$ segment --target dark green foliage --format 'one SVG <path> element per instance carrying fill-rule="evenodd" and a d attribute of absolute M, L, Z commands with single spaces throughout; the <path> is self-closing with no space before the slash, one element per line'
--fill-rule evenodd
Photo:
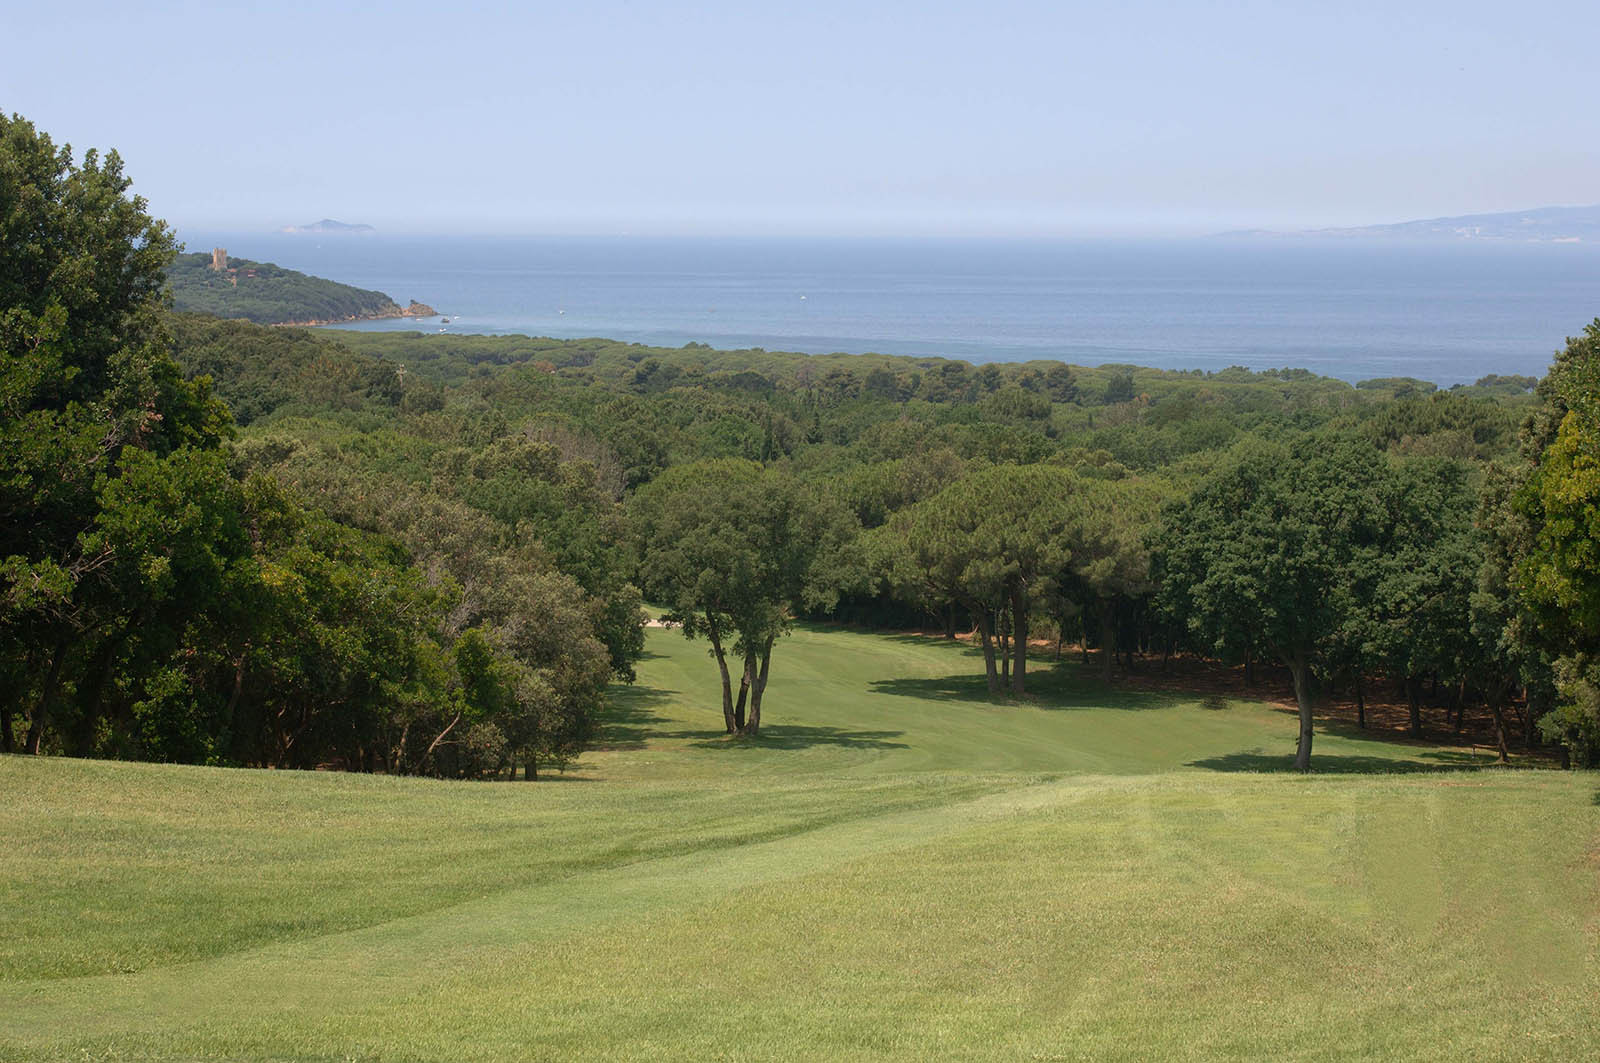
<path fill-rule="evenodd" d="M 674 467 L 634 496 L 629 514 L 638 545 L 645 591 L 670 608 L 669 617 L 689 637 L 705 636 L 720 670 L 725 727 L 729 733 L 758 735 L 774 645 L 801 607 L 829 607 L 849 578 L 850 563 L 842 559 L 856 526 L 844 508 L 780 472 L 735 458 Z M 736 702 L 729 659 L 742 664 Z"/>
<path fill-rule="evenodd" d="M 188 376 L 207 376 L 231 409 L 237 423 L 244 426 L 297 401 L 304 408 L 358 409 L 367 405 L 393 406 L 416 390 L 443 398 L 438 389 L 406 388 L 403 367 L 370 356 L 354 353 L 324 335 L 298 329 L 267 329 L 199 314 L 175 314 L 169 319 L 178 355 Z M 412 409 L 426 404 L 413 400 Z"/>
<path fill-rule="evenodd" d="M 958 478 L 966 465 L 950 448 L 941 448 L 893 460 L 855 467 L 843 477 L 839 487 L 844 502 L 851 508 L 862 527 L 869 529 L 882 525 L 891 514 L 938 492 Z"/>
<path fill-rule="evenodd" d="M 588 742 L 604 684 L 614 670 L 627 675 L 640 651 L 638 599 L 605 521 L 623 484 L 615 462 L 566 433 L 514 442 L 493 431 L 463 463 L 505 523 L 417 488 L 416 445 L 385 453 L 365 432 L 398 415 L 407 393 L 402 367 L 306 334 L 164 313 L 161 291 L 172 238 L 127 191 L 116 154 L 74 161 L 21 119 L 0 119 L 0 411 L 0 746 L 97 756 L 478 775 L 569 760 Z M 295 435 L 250 437 L 229 452 L 229 412 L 210 392 L 213 377 L 250 422 L 312 412 L 362 423 L 347 440 L 365 464 L 341 464 L 336 449 L 309 451 Z M 413 414 L 424 419 L 443 413 L 443 390 L 427 384 Z M 546 472 L 546 479 L 499 486 L 499 467 Z M 558 563 L 606 596 L 592 598 Z M 317 495 L 334 515 L 302 500 L 301 490 Z"/>
<path fill-rule="evenodd" d="M 1070 367 L 1061 363 L 1055 363 L 1042 371 L 1031 369 L 1022 374 L 1017 382 L 1025 389 L 1047 395 L 1051 401 L 1064 403 L 1077 401 L 1078 389 L 1074 373 Z"/>
<path fill-rule="evenodd" d="M 1355 387 L 1363 390 L 1382 391 L 1390 393 L 1396 399 L 1408 398 L 1430 394 L 1437 390 L 1437 386 L 1431 382 L 1408 377 L 1370 379 L 1358 382 Z"/>
<path fill-rule="evenodd" d="M 1504 392 L 1510 394 L 1519 394 L 1531 391 L 1539 384 L 1538 378 L 1524 375 L 1510 374 L 1512 375 L 1488 374 L 1475 382 L 1473 386 L 1479 389 Z"/>
<path fill-rule="evenodd" d="M 1135 395 L 1133 377 L 1131 372 L 1125 371 L 1118 371 L 1111 377 L 1106 386 L 1104 401 L 1107 405 L 1114 405 L 1131 401 Z"/>
<path fill-rule="evenodd" d="M 874 537 L 879 566 L 897 592 L 936 610 L 959 606 L 977 621 L 990 694 L 1007 687 L 1015 694 L 1025 693 L 1029 621 L 1036 605 L 1052 592 L 1064 577 L 1075 546 L 1073 527 L 1080 482 L 1065 469 L 1040 465 L 1000 465 L 972 472 L 900 514 Z M 999 642 L 999 668 L 996 659 L 996 638 Z"/>
<path fill-rule="evenodd" d="M 239 607 L 223 609 L 201 661 L 210 661 L 211 675 L 196 675 L 190 685 L 227 706 L 218 730 L 229 739 L 218 760 L 284 767 L 312 767 L 331 760 L 356 769 L 416 769 L 415 754 L 407 748 L 406 725 L 448 700 L 452 679 L 441 654 L 437 617 L 449 600 L 438 595 L 395 543 L 343 526 L 300 504 L 268 478 L 256 477 L 244 485 L 245 513 L 252 531 L 252 555 L 230 600 Z"/>
<path fill-rule="evenodd" d="M 126 474 L 152 479 L 187 468 L 192 451 L 214 449 L 228 432 L 227 414 L 202 382 L 185 382 L 169 355 L 160 309 L 161 271 L 172 252 L 171 233 L 145 213 L 143 200 L 125 196 L 129 184 L 116 154 L 85 153 L 81 166 L 23 119 L 0 116 L 0 404 L 0 659 L 0 671 L 14 679 L 0 695 L 0 745 L 12 749 L 15 723 L 27 715 L 27 748 L 37 751 L 65 692 L 103 688 L 101 658 L 85 656 L 90 640 L 138 621 L 138 609 L 120 598 L 121 589 L 144 578 L 157 585 L 171 571 L 127 569 L 115 552 L 116 538 L 100 523 L 108 506 L 136 496 L 139 490 L 122 482 Z M 147 519 L 181 522 L 187 515 L 169 511 L 186 503 L 180 494 L 155 502 Z M 163 532 L 152 524 L 135 538 L 159 540 Z"/>
<path fill-rule="evenodd" d="M 1600 323 L 1598 319 L 1567 345 L 1540 389 L 1543 404 L 1526 426 L 1523 449 L 1530 459 L 1507 513 L 1513 520 L 1510 583 L 1525 614 L 1518 631 L 1528 657 L 1535 651 L 1551 663 L 1557 704 L 1539 723 L 1543 734 L 1559 743 L 1584 767 L 1600 766 Z"/>
<path fill-rule="evenodd" d="M 1157 568 L 1168 613 L 1184 622 L 1195 637 L 1219 652 L 1262 646 L 1290 669 L 1300 707 L 1301 729 L 1296 766 L 1309 771 L 1312 736 L 1311 669 L 1333 649 L 1349 613 L 1369 606 L 1359 589 L 1365 564 L 1391 555 L 1398 522 L 1385 507 L 1387 468 L 1378 452 L 1356 441 L 1305 437 L 1286 447 L 1251 446 L 1203 481 L 1189 498 L 1168 508 L 1156 540 Z"/>
<path fill-rule="evenodd" d="M 1366 422 L 1368 432 L 1380 447 L 1402 454 L 1486 460 L 1506 452 L 1514 441 L 1516 417 L 1511 409 L 1488 398 L 1459 392 L 1435 392 L 1426 396 L 1407 396 L 1399 399 Z"/>

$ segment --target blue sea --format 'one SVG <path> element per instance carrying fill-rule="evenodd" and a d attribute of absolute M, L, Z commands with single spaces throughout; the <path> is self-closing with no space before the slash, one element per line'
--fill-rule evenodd
<path fill-rule="evenodd" d="M 224 245 L 233 256 L 262 260 L 431 305 L 449 319 L 368 322 L 338 327 L 580 337 L 600 336 L 667 347 L 696 341 L 727 348 L 946 356 L 975 361 L 1054 359 L 1081 365 L 1120 363 L 1188 369 L 1297 367 L 1348 380 L 1407 375 L 1446 385 L 1471 382 L 1488 373 L 1543 375 L 1554 351 L 1600 313 L 1600 245 L 1568 244 L 1343 242 L 1334 239 L 1030 240 L 574 237 L 411 237 L 371 235 L 207 233 L 179 232 L 191 251 Z"/>

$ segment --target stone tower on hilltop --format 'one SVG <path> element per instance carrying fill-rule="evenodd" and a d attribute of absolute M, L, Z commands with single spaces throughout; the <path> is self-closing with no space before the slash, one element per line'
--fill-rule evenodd
<path fill-rule="evenodd" d="M 223 272 L 227 270 L 227 253 L 225 248 L 213 248 L 212 255 L 211 269 L 218 272 Z"/>

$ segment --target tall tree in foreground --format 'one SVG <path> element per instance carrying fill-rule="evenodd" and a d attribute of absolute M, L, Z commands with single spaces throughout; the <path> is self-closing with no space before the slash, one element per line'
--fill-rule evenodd
<path fill-rule="evenodd" d="M 1220 648 L 1259 638 L 1290 670 L 1299 711 L 1299 735 L 1295 763 L 1299 771 L 1309 771 L 1313 734 L 1312 665 L 1333 643 L 1352 604 L 1350 577 L 1386 534 L 1388 521 L 1381 490 L 1385 468 L 1380 454 L 1361 442 L 1304 437 L 1288 447 L 1254 446 L 1206 479 L 1190 498 L 1168 509 L 1156 542 L 1157 563 L 1171 614 L 1185 618 L 1200 642 Z"/>
<path fill-rule="evenodd" d="M 187 383 L 170 357 L 162 315 L 163 270 L 173 253 L 173 238 L 164 224 L 148 217 L 143 199 L 130 196 L 118 155 L 87 152 L 80 163 L 21 117 L 0 115 L 0 673 L 9 679 L 0 695 L 0 743 L 11 748 L 16 717 L 28 717 L 26 748 L 36 753 L 64 690 L 93 690 L 119 648 L 105 644 L 139 625 L 142 615 L 126 613 L 109 581 L 119 576 L 110 539 L 95 531 L 106 493 L 135 464 L 148 484 L 181 480 L 188 472 L 163 468 L 183 450 L 213 448 L 229 429 L 226 409 L 210 397 L 206 382 Z M 129 463 L 133 451 L 145 452 L 149 462 Z"/>
<path fill-rule="evenodd" d="M 786 631 L 799 608 L 829 608 L 838 597 L 838 559 L 855 525 L 843 507 L 823 500 L 782 472 L 739 459 L 723 459 L 672 468 L 636 493 L 631 510 L 640 551 L 641 583 L 647 595 L 666 606 L 687 637 L 705 636 L 719 668 L 725 726 L 729 734 L 759 734 L 774 644 Z M 734 671 L 739 677 L 735 695 Z"/>

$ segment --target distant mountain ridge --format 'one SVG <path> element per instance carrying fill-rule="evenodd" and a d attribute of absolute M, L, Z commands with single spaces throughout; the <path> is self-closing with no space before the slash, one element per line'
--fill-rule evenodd
<path fill-rule="evenodd" d="M 1476 240 L 1563 243 L 1600 242 L 1600 204 L 1595 205 L 1546 207 L 1520 211 L 1445 217 L 1357 227 L 1316 229 L 1287 232 L 1268 230 L 1246 230 L 1219 234 L 1230 237 L 1309 237 L 1390 238 L 1412 240 Z"/>
<path fill-rule="evenodd" d="M 376 232 L 373 226 L 359 223 L 355 224 L 344 223 L 333 219 L 324 218 L 319 221 L 299 226 L 292 225 L 283 227 L 280 231 L 284 233 L 345 233 L 354 234 Z"/>

